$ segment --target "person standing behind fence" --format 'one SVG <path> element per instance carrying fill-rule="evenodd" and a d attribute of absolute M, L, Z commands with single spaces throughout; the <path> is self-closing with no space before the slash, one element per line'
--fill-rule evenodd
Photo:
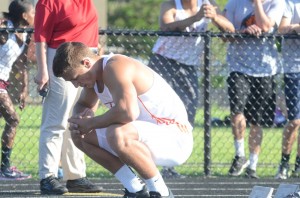
<path fill-rule="evenodd" d="M 284 38 L 282 41 L 282 55 L 284 67 L 285 97 L 286 101 L 288 118 L 288 122 L 284 129 L 282 140 L 282 153 L 281 162 L 279 166 L 278 171 L 275 177 L 278 179 L 287 179 L 289 176 L 289 162 L 290 156 L 292 149 L 293 144 L 296 139 L 300 124 L 300 70 L 299 49 L 300 39 L 294 39 Z M 296 34 L 300 33 L 300 0 L 286 0 L 286 8 L 279 27 L 279 32 L 283 34 Z M 300 137 L 298 137 L 298 145 L 297 154 L 296 158 L 294 171 L 292 176 L 300 177 Z"/>
<path fill-rule="evenodd" d="M 275 87 L 274 76 L 279 71 L 278 52 L 273 38 L 240 38 L 238 39 L 230 39 L 229 46 L 227 52 L 227 60 L 230 73 L 227 80 L 231 114 L 232 131 L 234 136 L 235 156 L 229 171 L 229 176 L 238 176 L 242 174 L 244 169 L 246 168 L 245 176 L 249 178 L 258 178 L 256 171 L 261 145 L 263 133 L 261 123 L 263 122 L 262 113 L 272 107 L 271 112 L 275 112 Z M 283 13 L 284 5 L 284 1 L 280 0 L 229 0 L 226 5 L 224 11 L 224 15 L 234 26 L 236 33 L 244 33 L 256 36 L 260 36 L 264 33 L 273 33 L 279 25 Z M 250 161 L 245 157 L 244 140 L 246 128 L 246 118 L 250 125 L 249 143 Z M 227 31 L 226 24 L 217 23 L 222 31 Z M 270 120 L 275 116 L 271 113 Z M 272 105 L 268 104 L 272 100 Z"/>
<path fill-rule="evenodd" d="M 49 92 L 44 101 L 43 106 L 41 130 L 39 146 L 39 168 L 40 186 L 41 194 L 62 194 L 68 192 L 100 192 L 102 188 L 95 185 L 86 178 L 86 166 L 83 153 L 75 146 L 68 130 L 68 125 L 67 120 L 70 115 L 71 108 L 74 104 L 78 90 L 72 84 L 54 76 L 52 69 L 52 62 L 57 47 L 62 43 L 68 41 L 80 41 L 97 51 L 99 35 L 98 34 L 98 16 L 92 0 L 38 0 L 36 7 L 35 30 L 36 53 L 38 69 L 35 79 L 38 91 L 49 88 Z M 64 180 L 67 180 L 65 188 L 59 181 L 57 176 L 60 160 L 62 164 Z"/>
<path fill-rule="evenodd" d="M 14 167 L 11 166 L 11 154 L 14 143 L 14 139 L 16 135 L 16 129 L 20 121 L 11 98 L 6 88 L 9 86 L 9 77 L 13 67 L 18 67 L 19 80 L 21 84 L 21 90 L 17 90 L 20 92 L 19 101 L 19 107 L 22 111 L 25 107 L 25 101 L 28 89 L 28 80 L 26 66 L 27 60 L 26 56 L 29 42 L 30 42 L 30 35 L 26 33 L 13 33 L 1 32 L 0 35 L 0 108 L 0 118 L 2 115 L 6 123 L 2 134 L 1 143 L 1 161 L 0 180 L 7 179 L 17 180 L 31 178 L 31 175 L 23 173 Z M 8 7 L 9 12 L 3 12 L 3 18 L 0 22 L 0 28 L 24 28 L 33 26 L 35 13 L 34 6 L 29 0 L 15 0 L 10 3 L 9 8 Z"/>
<path fill-rule="evenodd" d="M 200 37 L 160 36 L 152 49 L 153 54 L 150 58 L 149 67 L 161 75 L 171 86 L 184 102 L 187 110 L 190 123 L 194 125 L 196 112 L 199 102 L 199 88 L 198 75 L 201 64 L 201 57 L 203 54 L 203 39 Z M 171 0 L 162 3 L 160 13 L 160 29 L 163 31 L 198 32 L 205 32 L 207 29 L 208 23 L 204 16 L 204 11 L 216 12 L 216 5 L 214 1 L 211 2 L 215 5 L 210 5 L 209 1 L 197 0 L 182 1 L 180 0 Z M 175 171 L 173 167 L 163 167 L 162 171 L 161 171 L 164 178 L 181 178 L 185 177 Z M 201 6 L 205 4 L 205 8 Z"/>

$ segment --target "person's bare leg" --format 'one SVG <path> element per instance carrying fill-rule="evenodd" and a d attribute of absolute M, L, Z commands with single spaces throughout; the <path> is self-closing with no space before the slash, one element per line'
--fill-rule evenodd
<path fill-rule="evenodd" d="M 260 152 L 263 135 L 262 130 L 263 129 L 259 126 L 255 125 L 251 125 L 250 127 L 249 142 L 248 140 L 249 145 L 249 149 L 250 153 L 253 153 L 258 155 Z"/>
<path fill-rule="evenodd" d="M 297 154 L 295 164 L 295 169 L 294 167 L 295 174 L 298 174 L 300 166 L 300 135 L 298 133 L 300 124 L 300 119 L 297 119 L 295 125 L 296 125 L 295 132 L 293 133 L 298 134 L 297 144 Z"/>
<path fill-rule="evenodd" d="M 262 129 L 260 126 L 251 124 L 250 128 L 250 132 L 248 141 L 250 154 L 249 160 L 250 158 L 250 163 L 248 167 L 248 169 L 246 173 L 247 174 L 251 177 L 256 177 L 258 178 L 254 171 L 256 171 L 257 163 L 258 163 L 258 159 L 261 147 L 262 140 L 263 136 Z M 250 171 L 251 169 L 251 173 Z"/>
<path fill-rule="evenodd" d="M 95 131 L 92 132 L 84 136 L 84 138 L 79 138 L 81 139 L 81 143 L 79 143 L 79 139 L 76 140 L 81 150 L 85 153 L 92 159 L 96 162 L 101 165 L 113 174 L 114 174 L 117 179 L 122 183 L 126 190 L 127 191 L 133 193 L 137 193 L 144 195 L 148 193 L 144 189 L 144 184 L 141 183 L 139 177 L 125 164 L 117 157 L 99 146 L 98 139 L 97 135 Z"/>
<path fill-rule="evenodd" d="M 245 157 L 244 138 L 246 129 L 246 120 L 244 115 L 240 113 L 237 114 L 233 115 L 232 114 L 231 121 L 232 129 L 232 133 L 234 137 L 235 155 L 235 159 L 238 160 L 239 160 L 240 157 L 243 157 L 243 160 L 247 159 Z"/>
<path fill-rule="evenodd" d="M 232 129 L 232 133 L 234 137 L 234 140 L 239 140 L 243 138 L 244 138 L 245 134 L 246 126 L 246 121 L 245 116 L 241 113 L 236 114 L 231 116 Z"/>
<path fill-rule="evenodd" d="M 2 93 L 0 95 L 0 114 L 2 114 L 6 122 L 6 124 L 3 132 L 2 135 L 1 141 L 2 147 L 12 148 L 14 143 L 14 139 L 16 134 L 16 129 L 19 123 L 19 118 L 15 110 L 12 102 L 8 94 Z"/>
<path fill-rule="evenodd" d="M 107 130 L 107 140 L 111 148 L 116 152 L 119 157 L 121 161 L 133 168 L 145 181 L 150 193 L 158 193 L 162 196 L 169 196 L 170 192 L 163 179 L 154 161 L 153 161 L 151 153 L 148 147 L 143 143 L 138 140 L 138 136 L 137 129 L 130 123 L 123 125 L 114 125 L 110 126 Z"/>
<path fill-rule="evenodd" d="M 118 155 L 122 161 L 135 169 L 144 179 L 148 179 L 156 176 L 159 172 L 153 160 L 150 152 L 147 146 L 143 143 L 138 140 L 138 135 L 135 127 L 131 124 L 127 124 L 125 125 L 114 125 L 108 128 L 107 133 L 107 140 L 111 147 Z"/>
<path fill-rule="evenodd" d="M 245 156 L 244 142 L 244 138 L 246 129 L 246 121 L 245 117 L 242 113 L 239 113 L 231 115 L 231 119 L 232 133 L 234 138 L 235 156 L 233 160 L 232 164 L 229 170 L 229 175 L 234 176 L 238 176 L 241 174 L 248 164 L 248 161 Z"/>
<path fill-rule="evenodd" d="M 92 159 L 99 164 L 112 173 L 116 173 L 124 164 L 125 163 L 121 162 L 119 158 L 110 153 L 99 146 L 97 135 L 95 131 L 93 131 L 83 137 L 82 139 L 80 135 L 72 134 L 72 138 L 76 146 L 86 154 Z"/>
<path fill-rule="evenodd" d="M 297 121 L 295 120 L 293 121 L 289 121 L 285 126 L 283 131 L 282 140 L 282 146 L 281 151 L 282 149 L 281 158 L 281 159 L 277 174 L 276 174 L 275 178 L 280 179 L 287 179 L 289 176 L 289 166 L 290 156 L 292 149 L 293 144 L 295 141 L 297 136 L 297 132 L 299 128 L 299 125 L 297 125 Z M 295 168 L 295 170 L 298 165 L 297 166 L 298 156 L 296 159 L 296 163 Z"/>
<path fill-rule="evenodd" d="M 297 156 L 300 156 L 300 136 L 298 133 L 298 138 L 297 142 L 298 140 L 297 149 Z M 296 122 L 296 126 L 295 133 L 297 134 L 299 130 L 300 124 L 300 119 L 297 119 Z"/>
<path fill-rule="evenodd" d="M 293 143 L 295 142 L 297 135 L 297 133 L 299 129 L 300 120 L 295 120 L 287 123 L 284 129 L 283 135 L 282 138 L 282 153 L 285 154 L 290 154 L 292 150 Z M 298 154 L 300 157 L 300 149 L 298 145 Z M 300 143 L 300 140 L 299 141 Z"/>
<path fill-rule="evenodd" d="M 14 108 L 13 104 L 9 95 L 5 93 L 1 93 L 0 96 L 0 114 L 2 114 L 6 122 L 2 135 L 1 140 L 1 170 L 4 172 L 8 171 L 11 165 L 10 162 L 10 158 L 14 141 L 16 134 L 16 130 L 17 126 L 19 123 L 19 119 L 17 114 Z"/>

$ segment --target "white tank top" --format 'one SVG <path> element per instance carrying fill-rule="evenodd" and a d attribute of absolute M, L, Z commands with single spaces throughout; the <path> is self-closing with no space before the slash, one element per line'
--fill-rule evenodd
<path fill-rule="evenodd" d="M 23 43 L 21 47 L 18 44 L 16 39 L 16 35 L 13 33 L 9 33 L 7 42 L 3 45 L 0 45 L 0 80 L 8 81 L 10 73 L 11 72 L 13 63 L 14 63 L 21 54 L 23 51 L 25 47 L 26 37 L 27 39 L 27 33 L 23 33 Z M 13 26 L 12 22 L 8 20 L 7 28 L 13 28 Z"/>
<path fill-rule="evenodd" d="M 187 113 L 185 107 L 183 103 L 175 92 L 164 79 L 154 72 L 153 71 L 154 77 L 153 86 L 145 93 L 138 96 L 138 100 L 139 104 L 140 114 L 137 120 L 145 121 L 157 124 L 159 125 L 164 124 L 178 124 L 178 123 L 186 125 L 190 130 L 192 127 L 188 121 Z M 100 100 L 102 104 L 109 108 L 113 107 L 115 105 L 112 98 L 111 94 L 106 85 L 104 85 L 104 89 L 102 93 L 98 92 L 97 84 L 95 84 L 94 89 Z M 113 54 L 103 56 L 103 69 L 105 68 L 108 61 L 115 54 Z"/>
<path fill-rule="evenodd" d="M 170 36 L 166 37 L 164 36 L 160 36 L 152 49 L 153 53 L 155 53 L 171 59 L 175 60 L 180 63 L 192 66 L 199 66 L 201 63 L 201 58 L 203 51 L 203 39 L 200 37 L 190 37 Z M 199 21 L 194 23 L 190 26 L 185 28 L 185 32 L 203 32 L 207 30 L 207 24 L 203 18 Z M 182 6 L 181 0 L 175 0 L 176 8 L 176 12 L 175 21 L 183 20 L 188 18 L 185 11 Z M 199 11 L 203 3 L 203 0 L 198 0 L 197 11 Z"/>

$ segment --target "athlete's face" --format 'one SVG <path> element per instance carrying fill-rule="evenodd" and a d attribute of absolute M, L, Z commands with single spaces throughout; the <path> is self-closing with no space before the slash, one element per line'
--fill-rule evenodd
<path fill-rule="evenodd" d="M 88 59 L 81 61 L 84 63 L 78 67 L 74 69 L 69 70 L 63 77 L 66 81 L 70 81 L 76 88 L 79 87 L 84 87 L 91 88 L 93 87 L 95 82 L 93 80 L 90 70 L 91 69 L 90 64 L 91 64 L 89 59 Z"/>

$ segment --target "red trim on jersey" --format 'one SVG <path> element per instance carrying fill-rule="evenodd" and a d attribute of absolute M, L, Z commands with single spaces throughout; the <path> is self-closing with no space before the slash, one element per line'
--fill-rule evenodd
<path fill-rule="evenodd" d="M 144 107 L 147 112 L 151 115 L 152 119 L 157 120 L 155 121 L 159 124 L 171 125 L 169 124 L 176 124 L 177 126 L 181 131 L 182 132 L 186 132 L 188 133 L 189 131 L 186 125 L 185 124 L 181 124 L 178 122 L 174 120 L 176 119 L 164 118 L 160 118 L 152 114 L 147 108 L 140 98 L 138 96 L 138 99 Z"/>

